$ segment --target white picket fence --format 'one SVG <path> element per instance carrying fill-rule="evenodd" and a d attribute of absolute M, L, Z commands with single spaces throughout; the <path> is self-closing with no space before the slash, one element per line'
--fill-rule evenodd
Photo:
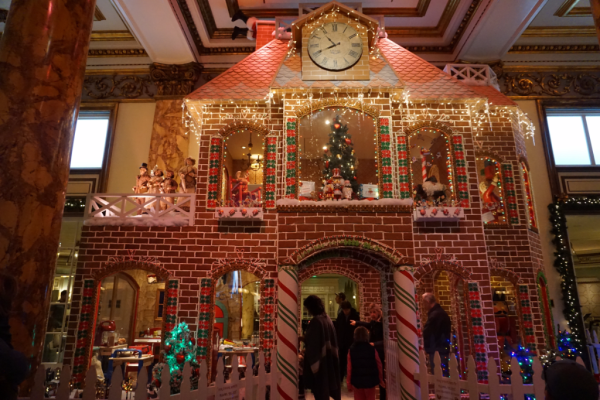
<path fill-rule="evenodd" d="M 154 194 L 87 194 L 84 221 L 84 225 L 106 225 L 133 226 L 137 225 L 152 226 L 177 226 L 194 225 L 195 194 L 186 193 L 177 193 L 163 194 L 158 193 Z M 136 203 L 137 198 L 145 200 L 143 204 Z"/>
<path fill-rule="evenodd" d="M 458 362 L 452 353 L 449 362 L 449 377 L 443 377 L 439 353 L 435 353 L 435 363 L 434 375 L 430 375 L 427 370 L 425 353 L 420 351 L 420 371 L 415 371 L 415 378 L 420 381 L 421 393 L 421 400 L 430 400 L 430 393 L 435 393 L 437 399 L 454 399 L 467 398 L 471 400 L 480 400 L 480 394 L 489 395 L 489 400 L 501 400 L 501 395 L 512 395 L 513 399 L 523 399 L 525 394 L 535 395 L 536 399 L 544 399 L 545 382 L 542 377 L 543 366 L 537 357 L 533 357 L 533 373 L 532 384 L 524 384 L 520 372 L 520 367 L 516 358 L 511 360 L 511 384 L 501 384 L 496 362 L 494 358 L 489 358 L 487 367 L 489 383 L 485 384 L 477 382 L 476 366 L 473 356 L 469 356 L 467 367 L 467 380 L 460 380 L 458 372 Z M 577 358 L 577 362 L 584 365 L 581 358 Z M 469 392 L 461 396 L 461 390 Z"/>
<path fill-rule="evenodd" d="M 180 393 L 176 394 L 170 394 L 170 377 L 169 368 L 163 368 L 161 378 L 162 384 L 158 392 L 158 399 L 185 400 L 222 400 L 226 399 L 265 400 L 267 386 L 271 386 L 270 395 L 271 400 L 279 399 L 275 383 L 278 375 L 275 368 L 271 368 L 271 373 L 265 372 L 264 354 L 260 352 L 258 374 L 254 376 L 252 366 L 252 355 L 247 355 L 246 360 L 245 378 L 239 380 L 238 367 L 238 357 L 233 355 L 229 382 L 224 382 L 223 372 L 224 368 L 223 357 L 218 360 L 216 380 L 212 384 L 207 381 L 207 363 L 203 363 L 200 368 L 200 377 L 197 390 L 192 390 L 190 381 L 191 369 L 187 362 L 184 368 L 183 378 Z M 80 398 L 81 392 L 83 400 L 96 400 L 96 371 L 93 367 L 88 370 L 85 380 L 85 385 L 82 391 L 71 391 L 69 385 L 71 373 L 69 366 L 65 366 L 61 372 L 60 382 L 55 400 L 66 400 L 74 398 Z M 146 400 L 148 396 L 146 385 L 148 381 L 147 368 L 142 368 L 138 378 L 138 383 L 131 396 L 126 396 L 122 387 L 122 368 L 116 367 L 112 376 L 108 400 L 121 400 L 125 398 L 129 399 Z M 44 400 L 44 384 L 45 372 L 43 368 L 39 368 L 36 374 L 34 386 L 30 398 L 21 400 Z"/>

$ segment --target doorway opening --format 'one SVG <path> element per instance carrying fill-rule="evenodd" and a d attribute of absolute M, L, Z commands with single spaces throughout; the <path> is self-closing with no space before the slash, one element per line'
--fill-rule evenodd
<path fill-rule="evenodd" d="M 301 318 L 303 331 L 305 331 L 306 326 L 312 317 L 308 313 L 303 304 L 304 300 L 311 295 L 315 295 L 321 298 L 325 307 L 325 311 L 332 321 L 336 321 L 340 306 L 336 301 L 336 294 L 340 293 L 344 293 L 345 299 L 351 303 L 352 308 L 360 312 L 361 306 L 361 301 L 358 284 L 351 279 L 339 274 L 324 274 L 320 275 L 315 275 L 305 280 L 301 286 L 301 299 L 300 303 L 301 311 Z"/>

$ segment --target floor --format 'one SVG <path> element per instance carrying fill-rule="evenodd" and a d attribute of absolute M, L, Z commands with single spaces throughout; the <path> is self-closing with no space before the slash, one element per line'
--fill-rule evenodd
<path fill-rule="evenodd" d="M 344 400 L 353 400 L 354 398 L 353 394 L 348 391 L 346 382 L 344 381 L 342 388 L 342 394 L 341 399 Z M 305 400 L 314 400 L 314 396 L 309 392 L 308 391 L 305 395 Z"/>

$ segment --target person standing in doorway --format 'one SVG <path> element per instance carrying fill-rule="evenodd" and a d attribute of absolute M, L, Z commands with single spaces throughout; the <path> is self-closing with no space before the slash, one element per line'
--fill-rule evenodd
<path fill-rule="evenodd" d="M 342 382 L 346 374 L 347 366 L 347 357 L 348 351 L 354 340 L 354 336 L 355 326 L 351 325 L 349 321 L 353 320 L 360 321 L 360 316 L 356 310 L 351 305 L 350 301 L 344 301 L 340 304 L 342 311 L 338 316 L 335 324 L 338 342 L 340 366 L 340 377 Z"/>
<path fill-rule="evenodd" d="M 347 386 L 350 391 L 354 391 L 354 400 L 376 400 L 375 386 L 379 385 L 385 387 L 383 376 L 383 369 L 381 361 L 375 348 L 369 344 L 369 331 L 364 327 L 357 327 L 354 333 L 354 342 L 351 347 L 347 359 Z"/>
<path fill-rule="evenodd" d="M 427 314 L 427 320 L 423 329 L 423 334 L 424 348 L 429 357 L 430 367 L 431 373 L 434 373 L 434 357 L 436 352 L 439 353 L 442 361 L 443 369 L 448 363 L 450 348 L 451 320 L 447 313 L 436 300 L 435 296 L 431 293 L 425 293 L 423 296 L 423 309 Z"/>
<path fill-rule="evenodd" d="M 341 292 L 335 294 L 335 300 L 336 304 L 338 304 L 337 318 L 339 318 L 341 313 L 342 313 L 341 303 L 344 301 L 346 301 L 346 297 L 345 293 Z"/>
<path fill-rule="evenodd" d="M 369 344 L 374 347 L 377 352 L 384 371 L 385 369 L 384 344 L 384 332 L 382 316 L 382 311 L 379 305 L 373 303 L 369 305 L 370 322 L 364 322 L 352 320 L 349 323 L 354 326 L 359 326 L 366 327 L 369 331 Z M 380 400 L 386 400 L 386 391 L 385 386 L 380 385 Z"/>
<path fill-rule="evenodd" d="M 316 400 L 327 400 L 331 397 L 335 400 L 341 400 L 341 387 L 338 351 L 337 336 L 333 323 L 325 311 L 322 300 L 318 296 L 310 295 L 303 302 L 304 307 L 313 317 L 308 325 L 304 339 L 305 345 L 303 376 L 305 386 L 311 390 Z"/>

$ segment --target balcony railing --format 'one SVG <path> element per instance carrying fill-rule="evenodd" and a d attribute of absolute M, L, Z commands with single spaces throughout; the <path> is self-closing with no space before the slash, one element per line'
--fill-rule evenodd
<path fill-rule="evenodd" d="M 194 225 L 195 195 L 186 193 L 158 194 L 88 194 L 84 216 L 84 225 L 143 226 L 177 226 Z"/>

